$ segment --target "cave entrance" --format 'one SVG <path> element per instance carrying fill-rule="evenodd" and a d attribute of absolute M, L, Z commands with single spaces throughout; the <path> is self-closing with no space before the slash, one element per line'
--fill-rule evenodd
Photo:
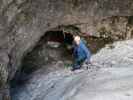
<path fill-rule="evenodd" d="M 44 34 L 36 44 L 36 46 L 28 53 L 23 57 L 21 68 L 17 71 L 15 76 L 13 80 L 9 81 L 11 82 L 11 94 L 12 96 L 18 92 L 15 91 L 19 88 L 17 87 L 25 87 L 25 84 L 28 84 L 32 78 L 36 75 L 45 74 L 46 76 L 49 72 L 57 70 L 61 70 L 65 68 L 64 66 L 70 64 L 72 64 L 72 55 L 71 48 L 73 41 L 73 35 L 79 35 L 78 32 L 76 32 L 74 31 L 78 29 L 74 28 L 75 29 L 73 32 L 66 30 L 68 31 L 64 31 L 64 29 L 59 29 L 53 30 L 53 29 L 44 33 Z M 91 36 L 84 37 L 81 35 L 90 45 L 89 46 L 91 50 L 94 53 L 98 52 L 97 51 L 105 46 L 105 44 L 109 44 L 108 39 L 99 38 Z M 71 28 L 66 28 L 69 29 Z M 80 31 L 79 33 L 81 33 Z M 77 34 L 74 34 L 75 33 Z"/>
<path fill-rule="evenodd" d="M 25 55 L 22 61 L 21 69 L 17 71 L 15 76 L 11 83 L 12 87 L 13 87 L 17 84 L 22 85 L 29 79 L 28 76 L 30 76 L 34 71 L 42 69 L 44 74 L 46 71 L 46 74 L 54 70 L 64 69 L 66 64 L 71 64 L 72 62 L 72 52 L 71 48 L 67 48 L 68 46 L 71 47 L 73 42 L 73 33 L 63 32 L 63 30 L 51 30 L 44 33 L 44 34 L 37 43 L 35 47 L 30 52 Z M 61 63 L 62 65 L 57 66 L 59 65 L 56 63 Z M 51 65 L 54 64 L 55 66 Z"/>
<path fill-rule="evenodd" d="M 21 68 L 19 69 L 14 78 L 13 81 L 16 81 L 20 83 L 24 83 L 21 81 L 25 80 L 25 77 L 35 71 L 41 68 L 43 68 L 46 70 L 52 69 L 52 67 L 48 67 L 47 65 L 52 63 L 55 62 L 55 63 L 59 61 L 63 62 L 64 66 L 66 64 L 72 64 L 73 59 L 72 56 L 72 50 L 73 36 L 75 35 L 79 35 L 86 40 L 90 44 L 88 45 L 92 52 L 93 53 L 97 52 L 99 49 L 104 47 L 104 45 L 108 43 L 105 39 L 99 38 L 101 39 L 91 36 L 87 37 L 83 37 L 80 33 L 81 33 L 79 29 L 75 27 L 71 26 L 65 26 L 67 27 L 61 26 L 63 27 L 57 27 L 59 28 L 52 29 L 44 33 L 44 34 L 36 44 L 36 46 L 28 53 L 23 57 Z M 61 67 L 63 68 L 62 66 L 58 66 L 61 68 Z M 106 40 L 108 40 L 107 38 Z M 53 69 L 55 69 L 54 67 Z M 56 69 L 58 69 L 57 67 Z"/>
<path fill-rule="evenodd" d="M 49 64 L 53 62 L 63 61 L 63 62 L 69 59 L 70 60 L 72 60 L 71 52 L 72 50 L 73 36 L 71 33 L 67 33 L 59 30 L 51 30 L 53 31 L 48 31 L 44 34 L 45 35 L 41 37 L 40 40 L 31 52 L 28 53 L 24 58 L 22 64 L 22 71 L 24 71 L 26 73 L 30 73 L 39 68 L 45 65 Z"/>

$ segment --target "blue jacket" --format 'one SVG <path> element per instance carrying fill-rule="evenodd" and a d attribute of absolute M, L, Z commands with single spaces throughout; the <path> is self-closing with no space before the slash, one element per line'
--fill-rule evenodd
<path fill-rule="evenodd" d="M 86 46 L 82 40 L 81 40 L 79 45 L 74 44 L 74 49 L 73 53 L 74 57 L 77 61 L 80 61 L 84 59 L 90 60 L 91 52 L 90 51 Z"/>

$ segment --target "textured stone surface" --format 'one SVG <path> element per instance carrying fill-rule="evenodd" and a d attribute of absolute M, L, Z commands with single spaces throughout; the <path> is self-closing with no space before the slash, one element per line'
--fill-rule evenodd
<path fill-rule="evenodd" d="M 97 33 L 96 28 L 96 27 L 100 22 L 103 18 L 108 20 L 109 17 L 113 16 L 132 16 L 133 5 L 132 0 L 127 0 L 123 1 L 119 0 L 69 0 L 17 0 L 0 0 L 0 49 L 2 50 L 2 54 L 0 53 L 2 61 L 1 63 L 2 67 L 0 67 L 0 74 L 2 74 L 2 76 L 0 76 L 1 80 L 1 84 L 6 84 L 8 82 L 4 82 L 8 79 L 6 78 L 12 79 L 21 62 L 22 57 L 34 47 L 41 36 L 48 30 L 52 28 L 54 28 L 60 25 L 74 25 L 80 28 L 82 32 L 87 32 L 89 31 L 93 33 Z M 120 31 L 122 28 L 122 32 L 125 33 L 126 27 L 125 20 L 123 23 L 123 21 L 124 17 L 121 19 L 120 17 L 120 24 L 117 25 L 118 29 L 120 25 Z M 130 36 L 131 32 L 129 32 L 128 39 Z M 110 29 L 110 26 L 106 28 L 106 29 Z M 111 32 L 115 30 L 111 28 Z M 128 24 L 127 20 L 128 18 L 127 17 L 126 22 Z M 1 88 L 5 86 L 1 85 Z M 119 33 L 119 29 L 117 32 Z"/>

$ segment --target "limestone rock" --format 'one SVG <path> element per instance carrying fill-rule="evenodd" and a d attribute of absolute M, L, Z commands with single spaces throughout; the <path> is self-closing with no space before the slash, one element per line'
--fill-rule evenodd
<path fill-rule="evenodd" d="M 123 1 L 119 0 L 57 0 L 59 1 L 53 0 L 0 0 L 0 49 L 4 50 L 7 53 L 2 53 L 2 57 L 0 63 L 1 61 L 2 65 L 0 68 L 0 73 L 2 73 L 1 80 L 4 76 L 4 80 L 1 82 L 7 84 L 9 83 L 7 81 L 6 83 L 7 77 L 10 81 L 13 77 L 18 69 L 19 71 L 22 60 L 22 59 L 25 55 L 33 49 L 38 42 L 40 38 L 44 35 L 46 31 L 51 29 L 56 28 L 61 25 L 73 25 L 77 27 L 83 32 L 100 33 L 102 37 L 110 37 L 116 40 L 123 38 L 124 40 L 127 35 L 128 39 L 132 36 L 132 30 L 129 31 L 131 32 L 127 32 L 127 28 L 128 24 L 130 24 L 132 28 L 132 23 L 128 23 L 133 21 L 132 20 L 133 0 L 127 0 Z M 117 17 L 111 17 L 113 16 L 119 16 Z M 102 24 L 104 22 L 107 24 Z M 102 20 L 105 19 L 105 21 Z M 127 16 L 129 17 L 124 17 Z M 100 23 L 99 25 L 97 24 Z M 101 27 L 98 26 L 100 25 Z"/>

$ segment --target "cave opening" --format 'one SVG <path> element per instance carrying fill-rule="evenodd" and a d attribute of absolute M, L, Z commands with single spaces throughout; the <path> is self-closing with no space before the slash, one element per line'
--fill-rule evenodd
<path fill-rule="evenodd" d="M 93 54 L 94 54 L 106 45 L 106 44 L 111 43 L 113 42 L 107 38 L 107 39 L 95 37 L 96 36 L 89 36 L 85 37 L 79 34 L 80 33 L 79 29 L 74 27 L 74 30 L 72 29 L 69 29 L 72 27 L 67 27 L 65 30 L 61 28 L 62 29 L 52 29 L 44 33 L 44 34 L 36 44 L 36 46 L 22 58 L 21 68 L 17 71 L 15 76 L 11 82 L 11 87 L 15 88 L 16 84 L 22 85 L 29 80 L 29 76 L 36 71 L 40 69 L 44 71 L 42 72 L 48 74 L 49 72 L 65 68 L 64 66 L 67 65 L 65 66 L 71 65 L 73 60 L 72 56 L 72 52 L 73 36 L 77 34 L 78 35 L 80 35 L 82 39 L 84 39 L 88 47 L 89 47 Z M 49 67 L 54 63 L 56 65 L 61 62 L 63 64 L 58 66 L 53 67 Z"/>
<path fill-rule="evenodd" d="M 21 68 L 17 71 L 15 76 L 11 82 L 11 87 L 13 88 L 17 85 L 22 85 L 28 80 L 29 80 L 28 76 L 36 71 L 40 69 L 45 69 L 42 71 L 46 71 L 46 73 L 50 72 L 52 70 L 57 70 L 61 68 L 61 69 L 64 67 L 59 66 L 58 68 L 57 66 L 54 68 L 46 67 L 52 63 L 57 63 L 59 61 L 65 62 L 65 61 L 70 64 L 72 63 L 72 54 L 71 56 L 72 51 L 71 46 L 72 48 L 73 38 L 73 34 L 65 32 L 64 32 L 61 30 L 51 30 L 46 32 L 45 33 L 40 39 L 37 43 L 37 45 L 29 52 L 23 57 L 22 62 Z"/>
<path fill-rule="evenodd" d="M 83 40 L 85 40 L 86 44 L 90 49 L 93 55 L 94 54 L 96 53 L 107 44 L 112 43 L 112 40 L 108 38 L 100 38 L 93 36 L 85 36 L 82 34 L 78 34 L 82 32 L 79 31 L 79 29 L 74 27 L 74 29 L 70 27 L 68 27 L 64 30 L 65 29 L 52 29 L 44 33 L 45 34 L 41 37 L 40 38 L 32 50 L 25 55 L 22 60 L 20 68 L 18 69 L 14 78 L 10 81 L 10 85 L 11 95 L 12 97 L 16 97 L 14 96 L 17 92 L 18 88 L 23 88 L 24 87 L 32 81 L 32 79 L 36 79 L 37 81 L 37 77 L 43 76 L 47 76 L 49 74 L 53 72 L 60 71 L 60 72 L 65 69 L 69 70 L 73 62 L 72 52 L 73 36 L 76 35 L 80 35 Z"/>

